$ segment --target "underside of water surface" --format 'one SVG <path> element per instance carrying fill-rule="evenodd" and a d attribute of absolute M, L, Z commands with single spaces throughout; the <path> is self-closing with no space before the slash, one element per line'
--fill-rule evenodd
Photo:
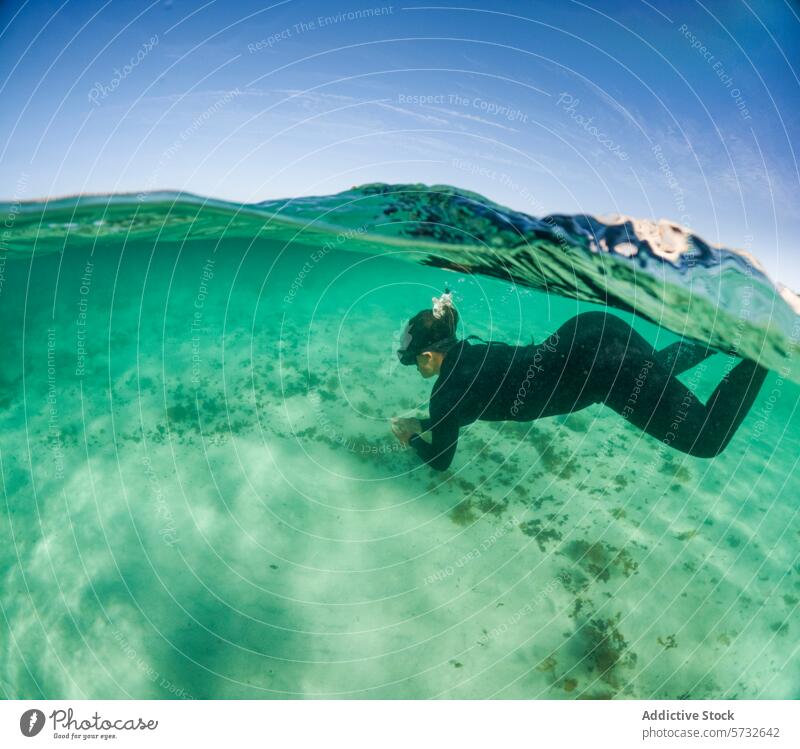
<path fill-rule="evenodd" d="M 800 454 L 800 331 L 795 296 L 766 277 L 752 257 L 708 244 L 678 227 L 654 236 L 632 221 L 603 222 L 587 216 L 526 217 L 454 188 L 372 185 L 332 196 L 240 207 L 176 194 L 87 198 L 3 208 L 14 218 L 3 239 L 0 305 L 6 344 L 0 367 L 0 574 L 0 687 L 5 698 L 798 698 L 800 574 L 797 465 Z M 404 322 L 447 286 L 453 290 L 466 334 L 518 344 L 542 339 L 578 312 L 608 306 L 659 349 L 683 337 L 710 343 L 721 352 L 679 378 L 704 401 L 730 367 L 731 355 L 758 360 L 771 370 L 754 406 L 725 451 L 713 460 L 690 457 L 654 440 L 602 405 L 530 423 L 476 422 L 462 431 L 455 462 L 446 472 L 434 472 L 391 436 L 390 417 L 426 414 L 431 383 L 397 362 L 395 351 Z"/>

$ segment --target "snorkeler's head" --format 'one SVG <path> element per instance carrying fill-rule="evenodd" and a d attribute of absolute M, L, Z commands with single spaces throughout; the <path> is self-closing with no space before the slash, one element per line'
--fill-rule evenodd
<path fill-rule="evenodd" d="M 441 297 L 431 299 L 434 307 L 419 312 L 410 319 L 401 336 L 400 347 L 397 352 L 398 358 L 403 365 L 415 365 L 419 354 L 427 351 L 445 353 L 458 341 L 455 334 L 458 322 L 458 313 L 453 305 L 451 292 L 447 288 Z"/>

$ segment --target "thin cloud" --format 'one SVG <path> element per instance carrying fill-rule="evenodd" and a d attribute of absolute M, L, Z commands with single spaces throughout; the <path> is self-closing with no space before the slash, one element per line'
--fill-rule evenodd
<path fill-rule="evenodd" d="M 507 126 L 500 123 L 485 119 L 478 116 L 454 110 L 450 110 L 439 107 L 430 107 L 430 108 L 450 115 L 454 117 L 478 122 L 487 125 L 515 133 L 519 132 L 519 130 Z"/>
<path fill-rule="evenodd" d="M 448 125 L 452 124 L 448 120 L 431 115 L 426 115 L 410 110 L 390 104 L 384 101 L 378 101 L 376 104 L 387 109 L 400 113 L 425 122 L 442 125 Z"/>

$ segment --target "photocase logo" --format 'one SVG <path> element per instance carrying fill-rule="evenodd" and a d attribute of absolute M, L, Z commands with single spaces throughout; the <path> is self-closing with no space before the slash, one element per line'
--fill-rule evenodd
<path fill-rule="evenodd" d="M 24 712 L 20 719 L 20 729 L 23 735 L 27 737 L 31 737 L 35 736 L 41 731 L 44 726 L 45 720 L 45 716 L 43 712 L 37 709 L 29 709 Z"/>

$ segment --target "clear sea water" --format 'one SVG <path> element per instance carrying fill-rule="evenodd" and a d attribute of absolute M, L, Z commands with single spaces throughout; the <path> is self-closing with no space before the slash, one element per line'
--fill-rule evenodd
<path fill-rule="evenodd" d="M 590 251 L 579 236 L 555 243 L 521 215 L 495 213 L 464 193 L 372 187 L 325 198 L 242 206 L 166 194 L 70 199 L 44 205 L 5 205 L 0 299 L 5 345 L 0 365 L 0 607 L 0 690 L 8 698 L 800 698 L 800 544 L 798 459 L 800 448 L 798 317 L 766 280 L 734 256 L 715 255 L 690 268 L 647 256 L 628 258 Z M 685 335 L 761 356 L 771 369 L 758 401 L 725 452 L 713 461 L 693 458 L 665 447 L 602 406 L 528 424 L 478 422 L 464 430 L 452 469 L 436 474 L 399 446 L 389 431 L 389 417 L 425 413 L 432 383 L 396 363 L 394 352 L 404 322 L 447 286 L 452 287 L 467 333 L 514 343 L 543 338 L 572 315 L 608 303 L 659 349 Z M 729 360 L 722 353 L 680 378 L 703 398 L 711 392 Z"/>

